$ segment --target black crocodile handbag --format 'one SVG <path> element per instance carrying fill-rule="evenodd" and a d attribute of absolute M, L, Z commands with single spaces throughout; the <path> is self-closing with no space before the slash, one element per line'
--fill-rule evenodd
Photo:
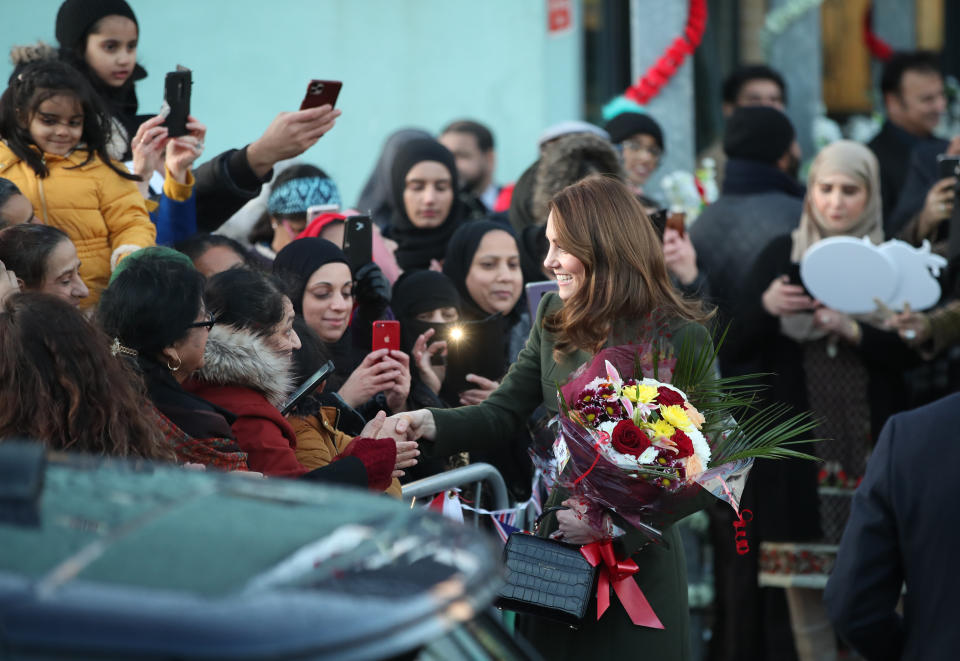
<path fill-rule="evenodd" d="M 557 620 L 576 628 L 584 621 L 596 587 L 598 569 L 589 564 L 580 552 L 580 547 L 522 532 L 510 534 L 504 549 L 505 582 L 498 595 L 496 606 L 500 608 Z M 537 522 L 546 514 L 566 507 L 556 507 L 545 510 Z"/>

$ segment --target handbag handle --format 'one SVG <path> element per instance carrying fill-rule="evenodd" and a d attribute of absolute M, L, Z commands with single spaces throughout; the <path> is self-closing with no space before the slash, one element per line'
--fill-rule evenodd
<path fill-rule="evenodd" d="M 533 531 L 535 535 L 538 531 L 543 518 L 548 515 L 556 512 L 562 510 L 567 510 L 571 508 L 563 505 L 553 506 L 544 509 L 541 513 L 535 520 L 533 526 Z"/>

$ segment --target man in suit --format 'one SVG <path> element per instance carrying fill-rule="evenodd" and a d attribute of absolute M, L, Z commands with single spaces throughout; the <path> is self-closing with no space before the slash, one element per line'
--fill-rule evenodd
<path fill-rule="evenodd" d="M 881 80 L 881 87 L 886 119 L 880 131 L 868 144 L 879 160 L 884 220 L 888 223 L 907 177 L 911 154 L 915 147 L 932 138 L 932 133 L 946 110 L 946 98 L 937 55 L 929 51 L 898 52 L 885 64 Z"/>
<path fill-rule="evenodd" d="M 960 443 L 954 430 L 960 426 L 960 394 L 954 394 L 929 405 L 891 417 L 884 427 L 853 500 L 850 517 L 840 545 L 838 557 L 825 593 L 825 603 L 836 631 L 868 660 L 895 659 L 955 659 L 960 645 L 960 628 L 956 624 L 958 582 L 954 574 L 960 534 L 954 520 L 958 489 L 950 468 L 960 463 Z M 895 610 L 906 581 L 903 616 Z M 930 470 L 936 466 L 946 470 Z"/>

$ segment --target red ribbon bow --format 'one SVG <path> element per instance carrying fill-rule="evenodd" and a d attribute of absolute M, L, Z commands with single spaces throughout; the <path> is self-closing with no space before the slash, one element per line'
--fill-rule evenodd
<path fill-rule="evenodd" d="M 593 567 L 599 566 L 599 576 L 597 592 L 597 620 L 601 617 L 610 605 L 610 589 L 611 585 L 634 624 L 663 630 L 663 625 L 653 610 L 637 583 L 632 577 L 640 568 L 632 559 L 618 562 L 610 539 L 588 544 L 581 547 L 580 552 Z"/>

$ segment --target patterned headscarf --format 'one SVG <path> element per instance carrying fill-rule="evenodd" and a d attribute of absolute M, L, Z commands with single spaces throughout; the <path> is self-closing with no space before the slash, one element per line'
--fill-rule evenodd
<path fill-rule="evenodd" d="M 307 177 L 290 180 L 272 189 L 267 205 L 268 213 L 272 216 L 277 216 L 306 213 L 309 207 L 330 204 L 335 204 L 339 207 L 341 203 L 340 195 L 337 187 L 333 180 L 325 177 Z"/>

